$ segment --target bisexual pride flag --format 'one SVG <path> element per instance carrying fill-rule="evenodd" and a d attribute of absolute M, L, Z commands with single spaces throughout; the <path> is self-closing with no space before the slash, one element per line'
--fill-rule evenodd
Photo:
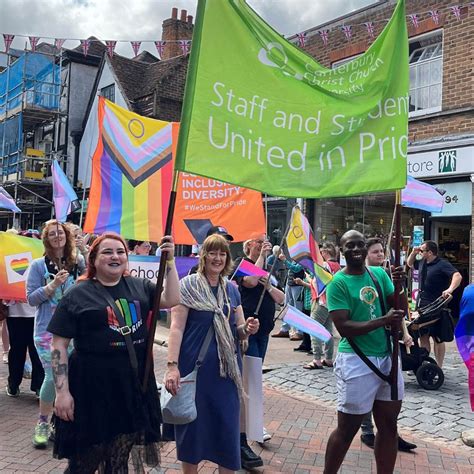
<path fill-rule="evenodd" d="M 464 290 L 460 305 L 460 318 L 455 329 L 455 337 L 458 349 L 459 352 L 468 370 L 468 383 L 471 407 L 471 410 L 474 411 L 474 284 L 469 284 Z"/>
<path fill-rule="evenodd" d="M 233 276 L 238 277 L 250 276 L 261 277 L 268 277 L 269 272 L 244 259 L 242 259 L 239 265 L 235 271 Z M 270 281 L 272 285 L 277 286 L 278 282 L 272 274 L 270 277 Z"/>
<path fill-rule="evenodd" d="M 328 342 L 332 336 L 325 327 L 313 319 L 309 317 L 291 305 L 286 305 L 280 314 L 284 322 L 288 323 L 291 326 L 324 342 Z"/>

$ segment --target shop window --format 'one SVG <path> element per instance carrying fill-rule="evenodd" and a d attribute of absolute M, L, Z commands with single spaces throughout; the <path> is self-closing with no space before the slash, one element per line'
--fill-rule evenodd
<path fill-rule="evenodd" d="M 442 102 L 443 46 L 442 48 L 442 34 L 439 32 L 435 34 L 425 35 L 420 38 L 416 38 L 410 42 L 409 56 L 410 70 L 410 89 L 409 93 L 410 97 L 409 104 L 410 117 L 436 112 L 441 110 Z"/>
<path fill-rule="evenodd" d="M 101 90 L 100 95 L 104 97 L 106 99 L 110 100 L 111 102 L 115 102 L 115 84 L 111 84 L 111 85 L 101 88 Z"/>

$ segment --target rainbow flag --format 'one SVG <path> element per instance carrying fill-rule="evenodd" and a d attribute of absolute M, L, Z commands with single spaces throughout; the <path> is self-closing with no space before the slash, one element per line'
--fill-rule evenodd
<path fill-rule="evenodd" d="M 12 211 L 16 213 L 18 212 L 22 212 L 16 205 L 14 200 L 10 194 L 2 187 L 0 185 L 0 208 L 7 209 Z"/>
<path fill-rule="evenodd" d="M 87 216 L 84 227 L 85 232 L 100 234 L 106 231 L 116 232 L 129 239 L 144 240 L 158 242 L 162 238 L 170 196 L 172 176 L 172 148 L 173 136 L 177 134 L 178 124 L 142 117 L 100 97 L 98 108 L 99 139 L 92 161 L 93 169 Z"/>
<path fill-rule="evenodd" d="M 435 186 L 419 181 L 409 175 L 407 178 L 407 185 L 401 192 L 402 206 L 424 210 L 428 212 L 441 212 L 444 204 L 444 198 L 437 190 Z"/>
<path fill-rule="evenodd" d="M 59 164 L 57 160 L 53 160 L 51 168 L 53 187 L 53 199 L 56 219 L 61 222 L 65 222 L 69 214 L 80 207 L 79 200 L 67 177 Z"/>
<path fill-rule="evenodd" d="M 324 342 L 326 342 L 330 340 L 332 336 L 330 332 L 322 325 L 318 322 L 309 317 L 291 305 L 286 305 L 281 312 L 279 316 L 281 316 L 284 322 L 288 323 L 292 327 L 294 327 L 303 332 L 315 337 Z"/>
<path fill-rule="evenodd" d="M 306 268 L 311 274 L 315 276 L 315 288 L 317 291 L 317 295 L 321 295 L 327 285 L 332 279 L 332 275 L 325 267 L 325 263 L 308 221 L 297 205 L 293 208 L 289 230 L 286 238 L 288 250 L 291 258 L 298 263 Z"/>
<path fill-rule="evenodd" d="M 455 329 L 455 336 L 458 350 L 468 370 L 468 383 L 471 407 L 471 410 L 474 411 L 474 284 L 469 284 L 464 290 L 460 305 L 460 318 Z"/>
<path fill-rule="evenodd" d="M 6 232 L 0 232 L 0 299 L 22 301 L 26 301 L 26 281 L 30 264 L 33 260 L 42 256 L 44 251 L 42 240 L 20 236 Z"/>

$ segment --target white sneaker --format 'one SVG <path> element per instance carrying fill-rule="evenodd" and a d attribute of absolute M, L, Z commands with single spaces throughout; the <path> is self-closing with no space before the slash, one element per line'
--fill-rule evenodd
<path fill-rule="evenodd" d="M 272 435 L 267 431 L 265 427 L 263 429 L 263 442 L 265 442 L 269 441 L 272 437 Z"/>

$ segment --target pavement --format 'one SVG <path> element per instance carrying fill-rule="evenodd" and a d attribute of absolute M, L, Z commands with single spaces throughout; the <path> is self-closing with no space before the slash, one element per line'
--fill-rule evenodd
<path fill-rule="evenodd" d="M 274 436 L 262 446 L 252 442 L 252 447 L 264 459 L 264 466 L 254 471 L 262 473 L 323 473 L 325 444 L 336 423 L 334 377 L 331 369 L 308 371 L 302 368 L 303 364 L 310 361 L 312 357 L 292 350 L 299 344 L 285 339 L 271 338 L 264 378 L 264 417 L 267 430 Z M 466 372 L 453 345 L 449 345 L 444 369 L 446 378 L 444 386 L 437 391 L 428 392 L 419 387 L 413 377 L 406 376 L 406 394 L 400 418 L 400 433 L 406 439 L 417 444 L 418 448 L 412 453 L 398 453 L 395 473 L 440 474 L 450 472 L 466 474 L 474 472 L 474 450 L 464 445 L 459 438 L 460 432 L 474 427 L 474 420 L 469 404 Z M 0 363 L 0 474 L 36 472 L 41 473 L 62 473 L 66 463 L 52 458 L 51 449 L 37 450 L 31 445 L 31 437 L 38 410 L 37 401 L 24 380 L 20 398 L 8 398 L 4 390 L 8 366 Z M 373 451 L 361 444 L 357 435 L 348 452 L 340 473 L 345 474 L 376 472 Z M 180 465 L 176 460 L 175 444 L 170 442 L 163 445 L 161 468 L 146 471 L 156 473 L 181 473 Z M 158 380 L 161 380 L 166 360 L 166 344 L 168 329 L 160 325 L 158 329 L 154 354 Z M 216 466 L 210 463 L 202 463 L 199 473 L 217 473 Z"/>

